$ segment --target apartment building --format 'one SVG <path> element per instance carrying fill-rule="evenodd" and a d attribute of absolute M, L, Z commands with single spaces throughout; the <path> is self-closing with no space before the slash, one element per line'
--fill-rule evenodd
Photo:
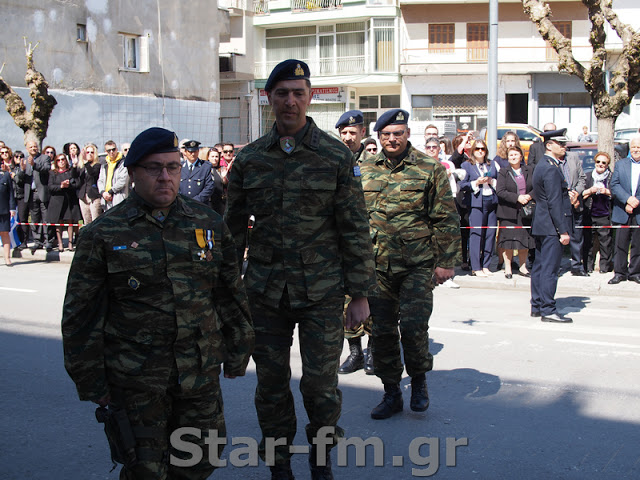
<path fill-rule="evenodd" d="M 105 0 L 23 0 L 19 2 L 0 1 L 3 21 L 0 31 L 0 63 L 5 63 L 1 75 L 21 96 L 30 108 L 29 92 L 24 82 L 26 60 L 23 37 L 35 46 L 35 66 L 45 77 L 58 103 L 54 110 L 45 142 L 59 148 L 66 142 L 96 142 L 100 147 L 107 139 L 113 139 L 119 144 L 131 140 L 140 131 L 151 126 L 163 126 L 176 131 L 181 138 L 195 138 L 208 145 L 220 141 L 221 87 L 218 59 L 220 41 L 229 41 L 231 36 L 228 10 L 219 10 L 215 1 L 191 0 L 187 3 L 157 0 L 122 0 L 117 2 Z M 0 138 L 14 148 L 23 145 L 23 134 L 3 107 L 0 111 Z"/>

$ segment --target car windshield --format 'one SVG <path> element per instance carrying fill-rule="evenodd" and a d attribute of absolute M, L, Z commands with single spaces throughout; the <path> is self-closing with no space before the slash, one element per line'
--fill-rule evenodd
<path fill-rule="evenodd" d="M 587 173 L 594 170 L 595 166 L 594 157 L 597 152 L 597 148 L 581 148 L 569 147 L 568 152 L 573 155 L 577 155 L 581 161 L 584 173 Z"/>

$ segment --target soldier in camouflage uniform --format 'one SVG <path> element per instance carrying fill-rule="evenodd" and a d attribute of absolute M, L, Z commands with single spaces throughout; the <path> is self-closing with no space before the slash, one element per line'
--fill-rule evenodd
<path fill-rule="evenodd" d="M 219 379 L 222 364 L 226 379 L 244 375 L 255 342 L 245 290 L 240 277 L 235 244 L 221 217 L 203 204 L 178 194 L 181 168 L 176 135 L 166 129 L 152 128 L 135 137 L 125 161 L 136 188 L 126 200 L 81 230 L 77 250 L 70 270 L 63 310 L 62 327 L 65 367 L 76 385 L 80 399 L 92 401 L 113 411 L 125 411 L 135 437 L 135 461 L 123 466 L 120 479 L 206 479 L 214 470 L 205 441 L 211 428 L 222 438 L 226 435 Z M 204 458 L 196 465 L 188 468 L 172 465 L 169 454 L 179 459 L 189 459 L 190 455 L 169 446 L 170 434 L 179 427 L 192 427 L 201 430 L 201 439 L 185 434 L 182 439 L 202 448 Z M 118 438 L 109 438 L 110 443 L 118 444 Z"/>
<path fill-rule="evenodd" d="M 355 328 L 347 328 L 345 325 L 344 334 L 349 346 L 349 355 L 340 366 L 338 372 L 340 374 L 348 374 L 364 368 L 366 374 L 372 375 L 374 372 L 370 338 L 371 332 L 371 316 L 366 321 Z M 372 155 L 365 150 L 362 140 L 366 132 L 363 115 L 360 110 L 351 110 L 344 113 L 339 119 L 335 126 L 338 130 L 340 137 L 345 145 L 351 150 L 355 163 L 359 165 L 367 158 Z M 366 333 L 369 338 L 368 348 L 363 352 L 361 341 L 361 337 Z M 345 301 L 345 308 L 347 308 L 351 297 L 347 297 Z"/>
<path fill-rule="evenodd" d="M 453 268 L 458 260 L 459 222 L 445 169 L 438 161 L 416 150 L 408 140 L 410 134 L 407 124 L 409 115 L 405 110 L 396 109 L 385 112 L 375 124 L 383 150 L 361 165 L 363 188 L 368 211 L 376 265 L 378 292 L 370 298 L 373 321 L 373 349 L 375 374 L 382 380 L 385 392 L 381 403 L 371 411 L 373 419 L 384 419 L 404 409 L 400 386 L 403 370 L 400 342 L 404 353 L 404 360 L 412 387 L 410 407 L 415 411 L 425 411 L 429 404 L 425 372 L 432 370 L 433 358 L 429 352 L 428 335 L 428 324 L 432 309 L 434 282 L 442 283 L 454 275 Z"/>
<path fill-rule="evenodd" d="M 359 171 L 353 162 L 352 154 L 341 142 L 322 131 L 305 113 L 312 99 L 308 67 L 303 61 L 289 60 L 275 66 L 265 86 L 276 120 L 270 133 L 240 150 L 229 175 L 228 204 L 225 218 L 238 246 L 245 246 L 249 215 L 256 216 L 248 247 L 248 264 L 244 280 L 249 295 L 256 336 L 255 361 L 258 380 L 255 402 L 263 438 L 260 444 L 260 455 L 270 465 L 273 479 L 291 479 L 290 448 L 297 430 L 293 396 L 290 387 L 290 352 L 294 329 L 297 323 L 303 367 L 300 388 L 309 420 L 305 430 L 309 444 L 313 443 L 322 427 L 330 427 L 329 441 L 335 442 L 344 432 L 337 424 L 341 410 L 341 395 L 337 375 L 343 340 L 342 314 L 345 294 L 353 296 L 347 311 L 347 326 L 356 326 L 369 316 L 367 297 L 375 287 L 374 265 Z M 312 445 L 309 461 L 313 479 L 332 479 L 329 453 Z M 268 440 L 285 440 L 287 444 L 268 449 Z"/>

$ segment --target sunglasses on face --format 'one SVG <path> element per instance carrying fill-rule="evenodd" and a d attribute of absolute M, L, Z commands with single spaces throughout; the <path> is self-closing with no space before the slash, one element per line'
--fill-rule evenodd
<path fill-rule="evenodd" d="M 377 148 L 375 147 L 369 147 L 365 149 L 369 152 L 377 152 Z"/>
<path fill-rule="evenodd" d="M 429 145 L 424 148 L 427 150 L 435 150 L 439 149 L 439 146 L 433 145 Z"/>
<path fill-rule="evenodd" d="M 3 151 L 0 151 L 0 154 L 9 154 L 9 151 L 5 151 L 7 150 Z"/>
<path fill-rule="evenodd" d="M 482 151 L 486 152 L 487 150 L 487 149 L 483 147 L 478 147 L 480 148 L 476 148 L 475 151 Z"/>
<path fill-rule="evenodd" d="M 14 158 L 24 158 L 24 155 L 14 155 Z"/>
<path fill-rule="evenodd" d="M 118 149 L 114 148 L 110 148 L 106 149 L 107 154 L 108 153 L 112 153 L 116 151 Z"/>
<path fill-rule="evenodd" d="M 45 151 L 46 154 L 54 154 L 54 152 L 50 150 Z"/>
<path fill-rule="evenodd" d="M 595 161 L 595 164 L 598 165 L 603 165 L 608 166 L 608 162 L 606 161 Z"/>
<path fill-rule="evenodd" d="M 223 153 L 233 153 L 233 150 L 223 150 Z"/>

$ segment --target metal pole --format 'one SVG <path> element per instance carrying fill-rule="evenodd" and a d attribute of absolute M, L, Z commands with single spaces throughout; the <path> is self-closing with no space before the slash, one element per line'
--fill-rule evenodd
<path fill-rule="evenodd" d="M 489 44 L 488 67 L 488 95 L 487 99 L 488 107 L 487 132 L 487 145 L 492 155 L 495 155 L 497 147 L 497 108 L 498 86 L 498 0 L 490 0 L 489 5 Z"/>

